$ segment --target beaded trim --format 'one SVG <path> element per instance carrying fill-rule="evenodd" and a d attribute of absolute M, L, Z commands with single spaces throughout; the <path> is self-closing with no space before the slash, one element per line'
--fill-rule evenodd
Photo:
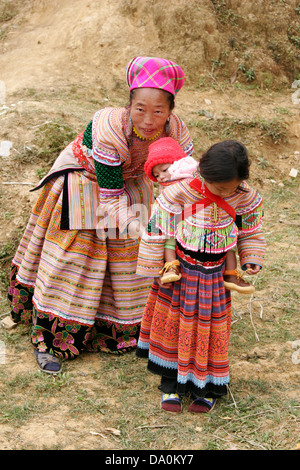
<path fill-rule="evenodd" d="M 147 138 L 143 137 L 135 128 L 133 125 L 133 131 L 138 138 L 145 141 L 150 141 L 155 139 L 159 136 L 163 129 L 159 130 L 153 137 Z"/>

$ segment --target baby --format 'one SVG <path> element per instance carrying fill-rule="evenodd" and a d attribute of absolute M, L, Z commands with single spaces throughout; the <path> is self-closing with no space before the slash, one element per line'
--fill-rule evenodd
<path fill-rule="evenodd" d="M 185 178 L 192 178 L 197 170 L 198 163 L 192 156 L 187 156 L 177 141 L 169 137 L 165 137 L 160 139 L 149 146 L 149 153 L 144 168 L 146 175 L 153 181 L 158 183 L 161 187 L 173 184 Z M 245 294 L 250 294 L 255 291 L 254 286 L 243 280 L 237 269 L 236 257 L 234 251 L 228 251 L 226 257 L 225 261 L 224 284 L 225 288 Z M 176 242 L 175 238 L 171 238 L 165 241 L 164 254 L 165 263 L 163 268 L 160 272 L 161 276 L 161 283 L 165 284 L 176 281 L 181 279 L 180 266 L 179 262 L 176 258 Z"/>

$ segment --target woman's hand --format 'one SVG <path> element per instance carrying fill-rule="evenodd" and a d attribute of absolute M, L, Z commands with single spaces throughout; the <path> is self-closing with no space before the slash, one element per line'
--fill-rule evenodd
<path fill-rule="evenodd" d="M 252 275 L 256 274 L 260 271 L 261 267 L 261 266 L 254 264 L 248 264 L 250 263 L 246 264 L 246 273 L 250 275 Z"/>

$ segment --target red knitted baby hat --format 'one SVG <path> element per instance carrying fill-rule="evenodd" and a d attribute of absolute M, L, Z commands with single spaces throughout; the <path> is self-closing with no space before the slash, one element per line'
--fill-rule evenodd
<path fill-rule="evenodd" d="M 172 163 L 183 158 L 187 156 L 177 141 L 170 137 L 164 137 L 150 144 L 149 149 L 148 157 L 146 162 L 144 166 L 144 170 L 149 179 L 156 182 L 156 178 L 152 174 L 153 167 L 159 164 Z"/>

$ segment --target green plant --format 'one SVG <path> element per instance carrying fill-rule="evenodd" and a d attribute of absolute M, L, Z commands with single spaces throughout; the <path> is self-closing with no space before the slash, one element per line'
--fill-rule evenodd
<path fill-rule="evenodd" d="M 17 13 L 17 9 L 14 2 L 8 1 L 4 1 L 0 7 L 0 23 L 9 21 L 14 17 L 15 17 Z"/>
<path fill-rule="evenodd" d="M 286 135 L 286 127 L 283 122 L 275 119 L 268 120 L 264 119 L 252 118 L 254 119 L 248 118 L 243 119 L 232 118 L 225 116 L 224 118 L 212 119 L 207 119 L 190 123 L 195 126 L 202 129 L 210 138 L 241 138 L 246 139 L 252 129 L 257 129 L 260 133 L 262 138 L 270 138 L 274 144 L 285 141 Z M 207 116 L 203 110 L 201 110 L 198 114 Z"/>
<path fill-rule="evenodd" d="M 233 26 L 236 26 L 239 15 L 234 12 L 229 8 L 228 9 L 226 0 L 211 0 L 216 12 L 217 16 L 219 20 L 222 24 L 227 24 L 227 23 Z"/>
<path fill-rule="evenodd" d="M 248 82 L 254 81 L 256 77 L 255 71 L 253 67 L 250 67 L 248 70 L 245 65 L 239 64 L 238 69 L 241 70 L 245 77 Z"/>
<path fill-rule="evenodd" d="M 297 23 L 296 25 L 292 24 L 288 29 L 287 34 L 290 41 L 296 48 L 300 48 L 300 27 Z"/>
<path fill-rule="evenodd" d="M 258 158 L 258 164 L 262 169 L 266 169 L 269 164 L 267 160 L 266 160 L 264 156 L 262 156 Z"/>
<path fill-rule="evenodd" d="M 39 126 L 35 133 L 36 135 L 35 145 L 37 149 L 36 154 L 41 160 L 48 162 L 56 158 L 59 153 L 72 141 L 76 134 L 73 129 L 60 119 L 55 119 L 57 120 L 49 121 Z"/>

